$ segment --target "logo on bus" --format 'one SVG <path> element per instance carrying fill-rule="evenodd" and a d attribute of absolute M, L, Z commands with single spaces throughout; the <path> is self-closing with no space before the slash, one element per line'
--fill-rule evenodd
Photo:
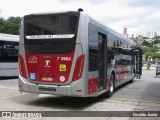
<path fill-rule="evenodd" d="M 60 76 L 60 81 L 63 82 L 65 81 L 65 77 L 64 76 Z"/>
<path fill-rule="evenodd" d="M 60 70 L 61 72 L 65 72 L 66 70 L 66 64 L 60 64 Z"/>
<path fill-rule="evenodd" d="M 37 57 L 35 56 L 30 56 L 28 59 L 28 63 L 37 63 Z"/>
<path fill-rule="evenodd" d="M 50 60 L 46 60 L 44 61 L 45 63 L 44 67 L 51 67 L 50 64 Z"/>
<path fill-rule="evenodd" d="M 31 80 L 35 80 L 36 78 L 36 74 L 34 73 L 30 73 L 30 78 Z"/>

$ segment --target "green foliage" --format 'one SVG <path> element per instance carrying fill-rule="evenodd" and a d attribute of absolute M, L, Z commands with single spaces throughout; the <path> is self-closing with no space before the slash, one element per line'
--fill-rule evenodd
<path fill-rule="evenodd" d="M 153 44 L 155 44 L 160 43 L 160 40 L 156 39 L 155 40 L 154 42 L 153 40 Z"/>
<path fill-rule="evenodd" d="M 151 56 L 155 58 L 160 58 L 160 53 L 147 52 L 144 54 L 147 56 Z"/>
<path fill-rule="evenodd" d="M 143 37 L 143 39 L 148 39 L 148 37 Z"/>
<path fill-rule="evenodd" d="M 156 48 L 151 47 L 147 47 L 141 46 L 143 47 L 139 47 L 143 50 L 142 51 L 144 54 L 148 52 L 149 53 L 153 53 L 157 52 Z"/>
<path fill-rule="evenodd" d="M 4 33 L 5 25 L 5 20 L 2 18 L 0 18 L 0 33 Z"/>
<path fill-rule="evenodd" d="M 153 43 L 150 43 L 144 40 L 143 45 L 142 43 L 143 46 L 152 47 L 153 45 Z"/>
<path fill-rule="evenodd" d="M 155 44 L 160 43 L 160 36 L 156 36 L 154 39 L 154 41 L 150 43 L 146 41 L 144 41 L 142 45 L 144 46 L 139 47 L 142 49 L 142 53 L 146 55 L 147 56 L 151 56 L 155 58 L 160 58 L 160 53 L 157 53 L 158 50 L 155 48 L 153 48 L 153 44 Z M 149 39 L 147 37 L 143 37 L 145 39 Z"/>
<path fill-rule="evenodd" d="M 155 36 L 155 39 L 160 41 L 160 36 Z"/>
<path fill-rule="evenodd" d="M 5 20 L 6 19 L 0 18 L 0 33 L 12 34 L 19 35 L 19 30 L 20 32 L 19 28 L 20 30 L 21 18 L 19 17 L 9 17 L 9 18 Z"/>
<path fill-rule="evenodd" d="M 146 55 L 147 56 L 151 56 L 155 58 L 160 58 L 160 53 L 155 53 L 157 52 L 156 48 L 151 47 L 147 47 L 141 46 L 140 48 L 142 49 L 142 53 Z"/>

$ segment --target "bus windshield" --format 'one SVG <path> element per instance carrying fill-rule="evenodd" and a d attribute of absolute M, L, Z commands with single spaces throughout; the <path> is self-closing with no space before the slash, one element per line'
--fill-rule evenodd
<path fill-rule="evenodd" d="M 76 37 L 78 25 L 79 17 L 79 13 L 75 12 L 67 12 L 69 13 L 53 14 L 33 15 L 28 15 L 24 17 L 24 38 L 25 48 L 27 51 L 27 52 L 35 54 L 59 54 L 68 53 L 74 50 L 76 41 Z"/>
<path fill-rule="evenodd" d="M 62 38 L 73 38 L 76 32 L 77 22 L 77 16 L 73 15 L 61 14 L 57 15 L 58 14 L 54 15 L 33 15 L 29 16 L 25 19 L 25 23 L 26 31 L 25 30 L 26 38 L 29 39 L 43 39 Z"/>

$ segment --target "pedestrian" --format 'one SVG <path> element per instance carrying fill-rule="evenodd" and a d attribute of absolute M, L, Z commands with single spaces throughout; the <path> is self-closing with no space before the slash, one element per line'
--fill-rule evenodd
<path fill-rule="evenodd" d="M 160 76 L 160 60 L 158 63 L 157 61 L 156 72 L 156 77 L 154 78 L 159 77 L 160 77 L 159 74 Z"/>
<path fill-rule="evenodd" d="M 147 69 L 145 70 L 150 70 L 150 62 L 147 62 Z"/>

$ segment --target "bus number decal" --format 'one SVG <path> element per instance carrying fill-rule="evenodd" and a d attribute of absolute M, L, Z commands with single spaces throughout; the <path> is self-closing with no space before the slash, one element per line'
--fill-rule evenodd
<path fill-rule="evenodd" d="M 57 57 L 57 60 L 64 61 L 71 61 L 71 57 Z"/>

